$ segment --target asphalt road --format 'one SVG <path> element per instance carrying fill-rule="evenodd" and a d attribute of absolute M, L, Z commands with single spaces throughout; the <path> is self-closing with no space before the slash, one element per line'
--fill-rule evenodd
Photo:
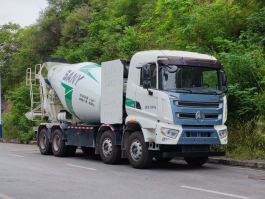
<path fill-rule="evenodd" d="M 140 170 L 134 169 L 125 161 L 119 165 L 107 165 L 99 160 L 83 156 L 80 152 L 74 157 L 57 158 L 59 157 L 41 155 L 36 145 L 24 145 L 0 143 L 0 199 L 84 199 L 99 199 L 103 198 L 114 199 L 174 199 L 179 198 L 190 199 L 221 198 L 238 198 L 240 199 L 253 198 L 265 199 L 265 180 L 259 180 L 261 176 L 265 177 L 265 171 L 237 167 L 233 167 L 211 164 L 207 164 L 203 167 L 198 169 L 190 168 L 181 160 L 175 161 L 162 165 L 155 162 L 153 168 L 146 170 Z"/>

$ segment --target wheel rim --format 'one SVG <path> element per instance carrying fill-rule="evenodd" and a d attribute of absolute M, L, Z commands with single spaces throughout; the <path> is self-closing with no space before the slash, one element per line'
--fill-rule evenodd
<path fill-rule="evenodd" d="M 40 147 L 43 151 L 46 147 L 46 145 L 47 139 L 45 134 L 42 134 L 40 138 Z"/>
<path fill-rule="evenodd" d="M 110 138 L 106 138 L 106 140 L 105 138 L 102 144 L 102 149 L 104 156 L 109 157 L 112 153 L 112 142 Z"/>
<path fill-rule="evenodd" d="M 55 135 L 53 139 L 53 148 L 56 152 L 57 151 L 59 150 L 60 142 L 60 137 L 57 135 Z"/>
<path fill-rule="evenodd" d="M 130 154 L 132 158 L 134 161 L 138 161 L 142 156 L 142 145 L 139 140 L 134 140 L 136 141 L 133 141 L 130 147 Z"/>

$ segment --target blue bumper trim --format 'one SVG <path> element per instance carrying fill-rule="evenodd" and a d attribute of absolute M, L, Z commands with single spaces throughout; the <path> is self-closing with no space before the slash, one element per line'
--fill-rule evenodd
<path fill-rule="evenodd" d="M 183 127 L 182 135 L 181 136 L 178 142 L 178 144 L 221 144 L 219 137 L 216 130 L 212 127 Z"/>

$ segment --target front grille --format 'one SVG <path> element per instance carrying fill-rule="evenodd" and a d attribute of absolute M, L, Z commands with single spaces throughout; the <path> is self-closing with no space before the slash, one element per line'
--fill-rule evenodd
<path fill-rule="evenodd" d="M 215 125 L 181 125 L 184 127 L 213 127 Z"/>
<path fill-rule="evenodd" d="M 205 119 L 217 119 L 218 118 L 218 114 L 205 114 Z"/>
<path fill-rule="evenodd" d="M 204 107 L 213 108 L 217 108 L 219 107 L 219 103 L 203 102 L 197 102 L 181 101 L 175 101 L 175 104 L 179 106 L 194 107 Z"/>
<path fill-rule="evenodd" d="M 195 114 L 190 113 L 192 114 L 188 113 L 179 113 L 179 117 L 185 119 L 183 118 L 194 119 L 195 118 Z"/>
<path fill-rule="evenodd" d="M 182 119 L 195 119 L 195 113 L 176 113 L 176 116 Z M 203 119 L 218 119 L 218 114 L 205 114 L 205 118 Z"/>
<path fill-rule="evenodd" d="M 211 132 L 206 132 L 192 131 L 187 131 L 186 133 L 186 137 L 211 137 Z"/>

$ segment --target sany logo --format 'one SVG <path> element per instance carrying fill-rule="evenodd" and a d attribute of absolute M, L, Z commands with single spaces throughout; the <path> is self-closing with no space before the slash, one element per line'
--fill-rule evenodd
<path fill-rule="evenodd" d="M 78 82 L 84 78 L 84 76 L 75 72 L 71 71 L 73 70 L 68 70 L 65 75 L 64 74 L 63 80 L 66 81 L 66 82 L 76 86 Z"/>
<path fill-rule="evenodd" d="M 205 119 L 205 114 L 201 111 L 197 111 L 195 115 L 195 117 L 197 120 L 201 120 Z"/>

